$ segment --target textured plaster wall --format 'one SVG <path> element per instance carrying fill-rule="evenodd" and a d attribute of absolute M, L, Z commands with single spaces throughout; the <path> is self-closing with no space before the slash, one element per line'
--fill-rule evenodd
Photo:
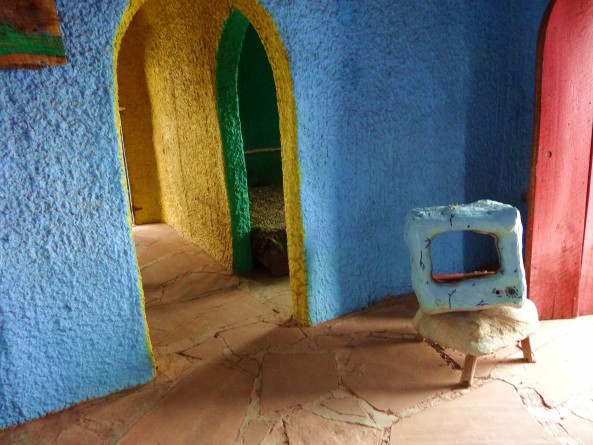
<path fill-rule="evenodd" d="M 469 202 L 486 197 L 513 205 L 520 210 L 524 228 L 527 221 L 527 194 L 529 187 L 530 163 L 533 121 L 535 57 L 537 34 L 548 0 L 523 1 L 483 2 L 478 10 L 483 19 L 480 24 L 474 23 L 473 32 L 481 37 L 471 41 L 471 56 L 469 60 L 471 71 L 467 109 L 465 164 L 465 201 Z M 466 247 L 466 265 L 483 257 L 478 251 Z"/>
<path fill-rule="evenodd" d="M 214 84 L 215 55 L 223 23 L 229 12 L 229 7 L 215 2 L 180 0 L 172 1 L 148 0 L 135 17 L 128 31 L 131 44 L 135 41 L 144 46 L 144 52 L 137 51 L 135 59 L 126 57 L 128 35 L 123 38 L 119 73 L 127 72 L 130 63 L 131 73 L 124 75 L 120 84 L 122 103 L 126 108 L 122 115 L 125 132 L 127 123 L 140 127 L 144 124 L 147 112 L 151 116 L 152 142 L 148 137 L 135 139 L 124 134 L 127 150 L 134 205 L 142 206 L 133 193 L 138 189 L 155 192 L 155 173 L 158 180 L 162 219 L 199 245 L 227 267 L 231 266 L 232 255 L 230 235 L 230 222 L 225 188 L 220 136 L 217 117 Z M 146 86 L 138 84 L 136 90 L 125 90 L 129 83 L 126 77 L 144 69 Z M 135 102 L 143 101 L 143 109 L 136 116 L 126 115 L 129 93 Z M 155 165 L 147 165 L 145 155 L 153 152 Z M 135 170 L 144 174 L 131 176 Z"/>
<path fill-rule="evenodd" d="M 134 211 L 135 224 L 162 222 L 162 210 L 159 174 L 153 137 L 153 128 L 152 121 L 153 117 L 150 93 L 148 89 L 145 67 L 145 54 L 147 50 L 146 46 L 151 29 L 144 18 L 144 9 L 140 9 L 131 22 L 121 42 L 121 48 L 118 55 L 117 75 L 119 107 L 123 108 L 121 112 L 121 124 Z"/>
<path fill-rule="evenodd" d="M 254 0 L 234 0 L 229 2 L 149 0 L 141 19 L 152 31 L 144 43 L 146 69 L 163 218 L 205 247 L 226 265 L 231 263 L 230 221 L 226 207 L 222 155 L 212 156 L 206 151 L 222 152 L 215 103 L 215 54 L 223 23 L 233 5 L 240 7 L 260 34 L 275 72 L 284 160 L 292 167 L 285 172 L 293 290 L 297 319 L 318 322 L 411 289 L 408 254 L 402 238 L 405 212 L 411 207 L 470 201 L 479 198 L 497 199 L 524 208 L 519 196 L 528 186 L 536 35 L 547 0 L 429 0 L 422 2 L 331 0 L 260 1 L 271 14 L 287 53 L 287 61 L 269 16 L 260 14 Z M 151 379 L 151 365 L 121 177 L 114 115 L 112 43 L 125 1 L 57 0 L 69 65 L 44 71 L 0 71 L 0 184 L 0 426 L 22 421 L 68 404 Z M 299 216 L 299 166 L 308 279 L 308 301 L 304 298 L 305 264 L 296 260 L 303 251 Z M 298 158 L 296 151 L 292 86 L 298 114 Z M 447 260 L 462 268 L 462 248 L 453 251 Z"/>
<path fill-rule="evenodd" d="M 216 94 L 217 108 L 222 141 L 225 176 L 231 222 L 233 258 L 233 270 L 240 272 L 245 272 L 252 269 L 252 258 L 250 244 L 251 223 L 250 218 L 250 205 L 248 197 L 248 186 L 238 95 L 238 72 L 242 46 L 249 23 L 246 17 L 238 11 L 234 11 L 225 23 L 218 47 L 216 65 Z"/>
<path fill-rule="evenodd" d="M 113 41 L 126 1 L 58 0 L 57 4 L 68 58 L 67 66 L 37 70 L 0 70 L 0 428 L 38 416 L 90 397 L 95 397 L 150 380 L 152 376 L 150 346 L 146 335 L 138 273 L 130 233 L 114 116 Z"/>
<path fill-rule="evenodd" d="M 231 159 L 233 164 L 245 163 L 241 138 L 239 109 L 236 103 L 237 79 L 230 75 L 233 70 L 237 70 L 240 59 L 240 47 L 248 24 L 245 19 L 257 30 L 258 35 L 264 46 L 273 72 L 277 95 L 283 169 L 283 182 L 293 314 L 299 322 L 309 323 L 307 288 L 307 273 L 304 248 L 304 233 L 301 208 L 300 189 L 300 163 L 298 158 L 296 105 L 294 100 L 292 75 L 288 57 L 280 34 L 272 17 L 256 0 L 233 0 L 230 6 L 240 11 L 230 14 L 225 24 L 217 53 L 217 83 L 216 87 L 218 98 L 219 119 L 227 167 Z M 231 218 L 244 215 L 237 203 L 243 201 L 242 205 L 248 204 L 242 187 L 228 187 Z M 249 230 L 249 218 L 241 224 L 233 224 L 233 245 L 244 242 L 243 237 Z M 239 172 L 230 170 L 232 174 L 227 174 L 227 180 L 240 179 Z M 236 254 L 234 260 L 240 259 Z"/>
<path fill-rule="evenodd" d="M 309 285 L 309 308 L 312 321 L 318 322 L 372 303 L 386 296 L 411 291 L 409 261 L 402 234 L 406 209 L 414 207 L 466 202 L 481 198 L 500 200 L 519 207 L 525 217 L 525 206 L 519 198 L 528 185 L 531 143 L 534 72 L 537 31 L 547 0 L 393 2 L 389 0 L 374 0 L 370 2 L 322 0 L 285 2 L 262 0 L 276 22 L 288 52 L 293 77 L 298 114 L 299 155 L 301 164 L 302 198 Z M 447 246 L 443 258 L 460 270 L 464 267 L 463 245 Z"/>
<path fill-rule="evenodd" d="M 236 0 L 227 3 L 183 0 L 172 1 L 148 0 L 136 15 L 123 41 L 119 67 L 122 105 L 127 108 L 122 113 L 134 207 L 144 207 L 133 192 L 140 190 L 149 192 L 139 197 L 150 196 L 150 191 L 157 193 L 162 219 L 191 239 L 227 267 L 233 267 L 233 247 L 228 195 L 233 200 L 242 190 L 225 190 L 225 173 L 216 99 L 216 57 L 223 25 L 234 8 L 245 13 L 265 43 L 282 107 L 277 121 L 282 129 L 282 147 L 284 163 L 292 167 L 284 179 L 286 200 L 294 306 L 300 320 L 307 321 L 307 310 L 302 225 L 299 194 L 299 173 L 296 148 L 296 132 L 294 100 L 292 96 L 292 83 L 288 62 L 273 20 L 255 0 Z M 155 167 L 147 162 L 145 155 L 153 145 Z M 145 135 L 149 129 L 146 122 L 147 113 L 151 116 L 152 141 Z M 142 104 L 143 110 L 128 112 L 127 102 L 134 107 Z M 143 68 L 146 85 L 138 82 Z M 239 55 L 243 38 L 236 44 Z M 155 169 L 158 180 L 158 191 L 155 182 Z M 135 137 L 144 131 L 145 137 Z M 137 65 L 128 69 L 128 63 Z"/>

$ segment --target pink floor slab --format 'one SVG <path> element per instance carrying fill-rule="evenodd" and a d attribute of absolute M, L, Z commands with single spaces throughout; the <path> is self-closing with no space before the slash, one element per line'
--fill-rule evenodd
<path fill-rule="evenodd" d="M 593 362 L 589 340 L 593 337 L 593 317 L 542 323 L 541 331 L 531 337 L 538 363 L 523 363 L 520 349 L 511 347 L 481 358 L 472 389 L 458 389 L 462 354 L 417 341 L 410 321 L 418 306 L 413 295 L 388 299 L 375 306 L 314 327 L 298 327 L 291 319 L 289 280 L 256 273 L 238 277 L 225 270 L 198 247 L 192 246 L 166 225 L 145 225 L 133 229 L 145 291 L 148 323 L 157 361 L 157 377 L 153 382 L 101 399 L 89 401 L 27 424 L 0 431 L 0 444 L 218 444 L 481 444 L 573 444 L 593 442 Z"/>

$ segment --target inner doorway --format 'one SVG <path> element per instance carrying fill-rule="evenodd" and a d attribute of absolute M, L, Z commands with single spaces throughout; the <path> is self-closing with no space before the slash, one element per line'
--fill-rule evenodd
<path fill-rule="evenodd" d="M 254 27 L 249 23 L 243 42 L 238 71 L 238 94 L 240 118 L 248 188 L 250 221 L 251 226 L 250 235 L 251 257 L 254 267 L 263 266 L 275 276 L 288 275 L 289 270 L 288 263 L 280 135 L 276 90 L 272 70 L 263 45 Z"/>
<path fill-rule="evenodd" d="M 257 261 L 271 263 L 278 273 L 283 261 L 288 263 L 294 317 L 305 325 L 309 322 L 303 228 L 300 197 L 300 182 L 296 127 L 296 110 L 288 59 L 280 38 L 269 14 L 248 17 L 238 10 L 233 10 L 224 25 L 216 56 L 216 96 L 232 235 L 233 271 L 244 272 L 253 269 L 253 252 L 261 248 L 263 252 L 256 252 Z M 247 73 L 255 74 L 257 88 L 250 93 L 245 90 Z M 256 60 L 261 62 L 250 70 L 241 71 Z M 252 217 L 264 215 L 263 224 Z M 257 112 L 248 110 L 257 103 Z M 248 56 L 254 52 L 258 54 L 249 60 Z M 274 212 L 276 217 L 269 218 Z"/>
<path fill-rule="evenodd" d="M 276 109 L 276 141 L 246 148 L 254 151 L 247 156 L 261 158 L 263 154 L 271 154 L 271 162 L 285 167 L 283 175 L 281 168 L 273 172 L 274 185 L 281 184 L 285 224 L 283 232 L 288 257 L 293 313 L 298 322 L 309 323 L 303 223 L 302 219 L 295 102 L 288 58 L 272 16 L 254 0 L 236 0 L 233 5 L 177 0 L 165 3 L 149 0 L 138 9 L 131 9 L 118 37 L 125 37 L 114 63 L 118 68 L 119 99 L 124 109 L 121 113 L 136 224 L 164 222 L 202 248 L 228 269 L 239 272 L 251 269 L 251 230 L 248 182 L 257 182 L 257 172 L 248 179 L 241 123 L 238 88 L 238 72 L 243 46 L 249 27 L 268 60 L 268 72 Z M 218 26 L 201 26 L 188 39 L 176 32 L 179 21 L 192 26 L 201 21 Z M 220 127 L 212 126 L 218 117 Z"/>

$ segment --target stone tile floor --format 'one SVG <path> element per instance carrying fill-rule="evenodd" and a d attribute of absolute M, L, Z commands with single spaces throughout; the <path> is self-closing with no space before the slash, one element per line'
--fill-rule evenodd
<path fill-rule="evenodd" d="M 512 346 L 479 360 L 473 388 L 457 388 L 463 355 L 417 340 L 410 321 L 418 306 L 413 295 L 388 299 L 375 306 L 314 327 L 299 327 L 290 320 L 290 295 L 288 278 L 274 279 L 262 273 L 239 277 L 225 270 L 200 249 L 188 243 L 165 224 L 135 227 L 134 237 L 145 290 L 148 322 L 156 359 L 157 375 L 153 382 L 100 399 L 89 401 L 24 425 L 0 431 L 0 444 L 258 444 L 593 444 L 593 317 L 543 322 L 539 333 L 531 338 L 538 363 L 523 363 L 518 347 Z"/>

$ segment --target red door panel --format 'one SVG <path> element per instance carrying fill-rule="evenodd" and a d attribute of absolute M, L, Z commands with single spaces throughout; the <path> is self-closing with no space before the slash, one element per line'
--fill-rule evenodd
<path fill-rule="evenodd" d="M 578 301 L 578 315 L 593 314 L 593 182 L 590 172 L 589 181 L 589 187 L 587 213 L 583 249 L 581 273 L 579 294 Z M 593 150 L 591 156 L 591 161 L 593 164 Z"/>
<path fill-rule="evenodd" d="M 593 0 L 557 0 L 551 7 L 547 26 L 543 25 L 540 35 L 539 69 L 536 111 L 539 121 L 534 138 L 527 251 L 527 262 L 530 298 L 536 303 L 542 319 L 575 317 L 579 309 L 578 303 L 589 179 L 593 109 Z"/>

